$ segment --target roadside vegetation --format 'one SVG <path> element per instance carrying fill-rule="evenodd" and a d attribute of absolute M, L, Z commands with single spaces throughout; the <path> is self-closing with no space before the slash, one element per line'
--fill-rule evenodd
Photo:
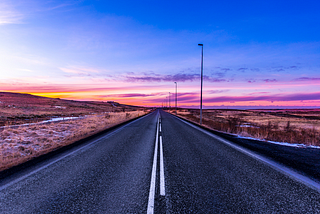
<path fill-rule="evenodd" d="M 261 140 L 290 143 L 295 144 L 303 144 L 307 145 L 320 146 L 320 109 L 313 109 L 307 110 L 303 109 L 289 110 L 232 110 L 221 109 L 217 110 L 203 110 L 203 125 L 209 128 L 216 130 L 239 135 L 239 136 L 256 138 Z M 190 109 L 179 109 L 177 115 L 194 122 L 199 123 L 200 117 L 200 110 Z"/>
<path fill-rule="evenodd" d="M 146 108 L 123 105 L 113 102 L 82 102 L 45 98 L 30 95 L 12 94 L 6 94 L 7 100 L 0 96 L 0 100 L 2 108 L 0 104 L 0 116 L 2 123 L 0 126 L 0 171 L 25 162 L 39 156 L 75 142 L 79 140 L 97 133 L 113 126 L 146 114 L 150 111 Z M 56 119 L 67 118 L 63 120 L 53 121 L 49 119 Z M 28 103 L 22 102 L 26 95 Z M 55 105 L 48 104 L 48 102 L 55 102 Z"/>

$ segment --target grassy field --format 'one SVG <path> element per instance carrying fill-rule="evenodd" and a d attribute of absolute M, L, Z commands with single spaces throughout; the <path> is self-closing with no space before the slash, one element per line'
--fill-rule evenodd
<path fill-rule="evenodd" d="M 216 130 L 235 134 L 246 137 L 251 137 L 263 140 L 300 144 L 320 146 L 320 109 L 310 109 L 260 110 L 231 110 L 222 109 L 218 110 L 203 110 L 203 125 Z M 200 111 L 192 109 L 179 109 L 178 115 L 195 122 L 199 123 L 200 117 Z"/>
<path fill-rule="evenodd" d="M 34 158 L 75 142 L 76 141 L 94 134 L 113 126 L 137 117 L 147 114 L 149 110 L 141 107 L 129 106 L 111 102 L 110 103 L 96 102 L 82 102 L 45 98 L 21 94 L 1 93 L 0 100 L 0 116 L 2 119 L 2 126 L 0 128 L 0 171 L 22 163 Z M 73 119 L 63 120 L 55 122 L 42 123 L 42 121 L 59 117 L 73 117 Z"/>
<path fill-rule="evenodd" d="M 120 104 L 115 102 L 104 102 L 82 101 L 78 101 L 58 99 L 35 96 L 27 94 L 12 93 L 6 92 L 0 92 L 0 126 L 14 125 L 28 123 L 38 122 L 50 119 L 56 117 L 76 117 L 93 114 L 97 114 L 107 112 L 122 112 L 129 111 L 144 110 L 143 107 L 132 106 Z"/>

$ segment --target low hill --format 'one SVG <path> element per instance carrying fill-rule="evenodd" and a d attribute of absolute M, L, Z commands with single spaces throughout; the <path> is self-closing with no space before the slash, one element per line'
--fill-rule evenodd
<path fill-rule="evenodd" d="M 82 101 L 67 100 L 56 98 L 50 98 L 32 95 L 28 94 L 5 92 L 0 92 L 0 126 L 9 125 L 13 125 L 34 122 L 45 120 L 55 117 L 76 117 L 85 115 L 96 114 L 106 112 L 123 112 L 130 111 L 143 110 L 145 107 L 132 106 L 128 105 L 120 104 L 116 102 Z"/>

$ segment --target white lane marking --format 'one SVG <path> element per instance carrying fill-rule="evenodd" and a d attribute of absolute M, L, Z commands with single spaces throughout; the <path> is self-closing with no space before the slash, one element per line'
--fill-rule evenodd
<path fill-rule="evenodd" d="M 160 126 L 160 133 L 161 131 L 161 124 Z"/>
<path fill-rule="evenodd" d="M 160 138 L 160 194 L 161 196 L 165 196 L 165 182 L 164 171 L 163 154 L 162 137 L 161 135 Z"/>
<path fill-rule="evenodd" d="M 192 124 L 177 117 L 175 117 L 185 123 L 210 136 L 231 147 L 245 154 L 270 166 L 274 169 L 286 175 L 292 179 L 297 181 L 319 192 L 320 192 L 320 183 L 313 180 L 285 166 L 267 158 L 257 154 L 249 150 L 233 144 L 233 143 L 218 136 L 214 134 Z"/>
<path fill-rule="evenodd" d="M 32 171 L 27 174 L 12 181 L 0 187 L 0 191 L 1 191 L 14 184 L 19 182 L 28 177 L 38 172 L 43 169 L 47 168 L 48 166 L 52 165 L 69 156 L 73 154 L 82 150 L 84 150 L 84 151 L 91 147 L 92 145 L 99 141 L 107 138 L 110 137 L 133 123 L 138 121 L 145 117 L 146 117 L 152 114 L 150 114 L 142 117 L 123 126 L 100 138 L 95 140 L 92 142 L 80 148 L 61 157 L 43 166 Z"/>
<path fill-rule="evenodd" d="M 154 155 L 152 171 L 151 177 L 151 181 L 149 193 L 149 197 L 147 210 L 147 214 L 153 214 L 154 212 L 154 200 L 155 194 L 156 178 L 157 160 L 158 141 L 159 131 L 159 120 L 158 118 L 157 125 L 156 137 L 155 146 Z"/>

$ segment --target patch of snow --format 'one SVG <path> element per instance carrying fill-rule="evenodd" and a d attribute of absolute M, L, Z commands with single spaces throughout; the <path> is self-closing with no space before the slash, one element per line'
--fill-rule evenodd
<path fill-rule="evenodd" d="M 41 124 L 53 122 L 68 120 L 79 119 L 84 117 L 59 117 L 57 118 L 52 118 L 49 120 L 42 121 L 37 123 L 27 123 L 19 125 L 2 126 L 0 128 L 6 127 L 7 128 L 16 127 L 25 126 L 32 125 Z"/>
<path fill-rule="evenodd" d="M 260 127 L 249 125 L 240 125 L 237 127 L 249 127 L 254 128 L 258 128 Z"/>
<path fill-rule="evenodd" d="M 55 108 L 66 109 L 66 107 L 60 106 L 54 106 Z"/>
<path fill-rule="evenodd" d="M 309 145 L 301 144 L 295 144 L 291 143 L 283 142 L 270 141 L 262 139 L 262 141 L 275 144 L 285 146 L 287 146 L 299 148 L 313 148 L 320 149 L 320 146 Z M 261 141 L 261 139 L 250 137 L 246 137 L 238 135 L 236 136 L 240 138 L 247 139 Z"/>
<path fill-rule="evenodd" d="M 80 117 L 59 117 L 57 118 L 52 118 L 52 119 L 39 122 L 40 123 L 45 123 L 59 121 L 63 120 L 67 120 L 76 119 Z"/>

